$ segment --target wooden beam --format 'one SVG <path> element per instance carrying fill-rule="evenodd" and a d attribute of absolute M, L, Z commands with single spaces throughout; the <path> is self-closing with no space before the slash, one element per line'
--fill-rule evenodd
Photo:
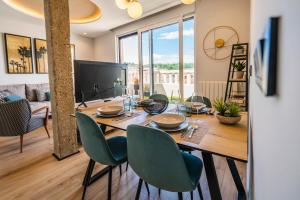
<path fill-rule="evenodd" d="M 48 53 L 49 77 L 50 84 L 51 98 L 52 114 L 53 122 L 54 154 L 58 159 L 62 159 L 75 153 L 78 152 L 77 139 L 76 134 L 75 119 L 69 116 L 74 113 L 75 102 L 74 104 L 73 86 L 71 57 L 70 44 L 70 31 L 69 8 L 68 0 L 44 0 L 45 21 L 46 27 L 46 33 Z"/>

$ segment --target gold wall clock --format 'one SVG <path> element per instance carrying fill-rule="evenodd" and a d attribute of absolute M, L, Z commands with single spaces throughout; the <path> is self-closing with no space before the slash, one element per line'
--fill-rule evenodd
<path fill-rule="evenodd" d="M 233 28 L 229 26 L 219 26 L 212 28 L 205 36 L 205 37 L 203 41 L 203 50 L 208 57 L 215 60 L 223 60 L 229 57 L 231 53 L 233 43 L 234 44 L 240 43 L 239 42 L 239 37 L 237 31 Z"/>

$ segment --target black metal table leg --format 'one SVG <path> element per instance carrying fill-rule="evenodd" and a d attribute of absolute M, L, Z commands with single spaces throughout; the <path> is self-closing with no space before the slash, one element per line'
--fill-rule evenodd
<path fill-rule="evenodd" d="M 211 197 L 212 200 L 222 200 L 222 198 L 218 181 L 214 163 L 213 158 L 211 153 L 206 152 L 202 152 L 202 156 L 204 163 L 205 170 L 208 184 Z"/>
<path fill-rule="evenodd" d="M 234 160 L 227 158 L 226 157 L 227 162 L 233 178 L 235 184 L 238 192 L 238 200 L 246 200 L 246 193 L 242 182 L 240 177 Z"/>

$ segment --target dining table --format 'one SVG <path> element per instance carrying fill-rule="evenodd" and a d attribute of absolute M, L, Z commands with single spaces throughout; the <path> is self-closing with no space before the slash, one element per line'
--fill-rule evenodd
<path fill-rule="evenodd" d="M 218 181 L 213 155 L 221 156 L 225 158 L 229 167 L 233 180 L 238 192 L 237 199 L 246 199 L 246 192 L 237 168 L 235 161 L 247 163 L 248 157 L 248 116 L 247 112 L 241 112 L 241 121 L 234 125 L 229 125 L 221 124 L 214 115 L 204 114 L 193 114 L 186 118 L 189 124 L 193 125 L 197 128 L 191 137 L 183 135 L 185 130 L 169 133 L 169 134 L 179 146 L 192 150 L 190 151 L 196 150 L 201 152 L 211 199 L 216 200 L 221 200 L 222 198 Z M 148 114 L 142 108 L 137 107 L 128 112 L 123 115 L 115 117 L 99 117 L 96 113 L 98 107 L 97 103 L 95 103 L 86 108 L 78 110 L 88 115 L 98 123 L 106 137 L 109 138 L 112 131 L 107 131 L 109 127 L 123 131 L 118 131 L 119 134 L 126 134 L 127 127 L 132 124 L 147 126 L 151 123 L 152 115 Z M 92 177 L 90 184 L 102 176 L 106 174 L 107 170 L 105 168 Z M 169 105 L 167 112 L 176 112 L 173 105 Z M 112 134 L 116 137 L 116 132 Z"/>

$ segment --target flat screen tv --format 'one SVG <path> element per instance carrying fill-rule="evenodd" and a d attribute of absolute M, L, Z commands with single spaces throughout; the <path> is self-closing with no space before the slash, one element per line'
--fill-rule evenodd
<path fill-rule="evenodd" d="M 83 102 L 91 101 L 113 97 L 122 95 L 122 90 L 126 85 L 126 73 L 127 65 L 115 63 L 102 62 L 90 61 L 78 60 L 74 60 L 74 69 L 75 95 L 76 103 L 82 103 L 86 106 Z"/>

